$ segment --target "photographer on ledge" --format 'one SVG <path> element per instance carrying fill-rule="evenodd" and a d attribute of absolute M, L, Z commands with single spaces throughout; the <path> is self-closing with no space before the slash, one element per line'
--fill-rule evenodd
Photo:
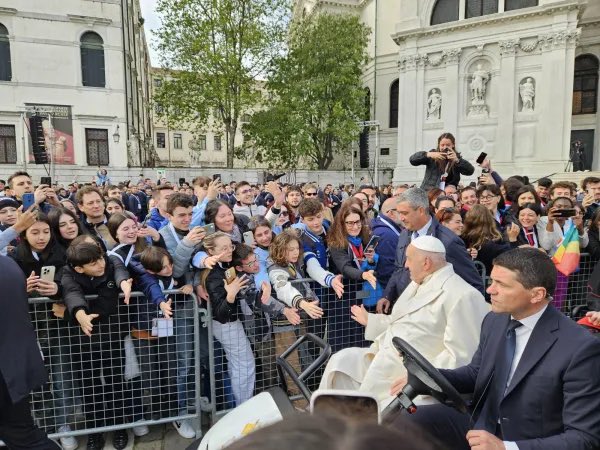
<path fill-rule="evenodd" d="M 469 162 L 463 159 L 460 154 L 456 152 L 455 145 L 455 137 L 450 133 L 444 133 L 438 137 L 437 149 L 433 149 L 429 152 L 421 151 L 417 152 L 411 156 L 409 160 L 412 166 L 426 165 L 426 172 L 422 183 L 421 188 L 425 190 L 429 190 L 433 188 L 439 188 L 444 190 L 445 186 L 450 185 L 458 186 L 460 182 L 460 174 L 469 176 L 473 174 L 475 169 Z"/>

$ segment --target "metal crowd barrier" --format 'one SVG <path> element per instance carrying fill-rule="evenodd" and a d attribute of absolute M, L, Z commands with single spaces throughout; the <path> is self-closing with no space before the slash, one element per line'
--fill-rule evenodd
<path fill-rule="evenodd" d="M 272 387 L 281 385 L 275 363 L 276 356 L 281 354 L 302 334 L 310 332 L 322 338 L 332 346 L 334 352 L 343 348 L 370 345 L 364 339 L 364 328 L 351 319 L 350 307 L 381 298 L 381 293 L 372 293 L 364 289 L 365 283 L 345 280 L 345 294 L 340 300 L 331 288 L 324 288 L 308 278 L 291 282 L 306 297 L 318 299 L 324 313 L 323 319 L 312 319 L 300 311 L 301 323 L 293 326 L 285 315 L 267 316 L 259 304 L 245 305 L 243 322 L 225 326 L 213 320 L 209 304 L 200 308 L 195 295 L 185 296 L 177 291 L 165 292 L 175 302 L 172 335 L 163 330 L 160 337 L 151 337 L 151 321 L 158 318 L 156 306 L 147 304 L 142 293 L 133 293 L 129 306 L 121 305 L 109 322 L 95 325 L 91 338 L 83 335 L 79 326 L 57 316 L 62 313 L 53 300 L 46 298 L 30 299 L 30 312 L 51 380 L 32 394 L 32 409 L 35 422 L 54 438 L 80 435 L 192 419 L 200 437 L 200 412 L 210 413 L 213 421 L 250 397 Z M 560 281 L 554 303 L 569 317 L 575 307 L 586 304 L 588 281 L 596 262 L 583 253 L 579 271 Z M 305 342 L 287 361 L 300 373 L 318 356 L 319 349 Z M 306 382 L 310 389 L 317 389 L 323 370 L 312 375 Z M 288 393 L 292 399 L 301 399 L 299 390 L 287 380 Z M 483 265 L 475 264 L 486 286 L 488 281 Z M 63 431 L 67 424 L 71 431 Z M 366 308 L 374 311 L 375 305 Z"/>
<path fill-rule="evenodd" d="M 132 293 L 129 305 L 119 304 L 118 313 L 103 321 L 94 320 L 91 336 L 84 335 L 79 325 L 68 319 L 68 313 L 56 301 L 46 298 L 33 298 L 29 300 L 30 314 L 49 376 L 49 382 L 32 393 L 32 411 L 35 422 L 53 438 L 101 433 L 130 428 L 140 425 L 153 425 L 191 419 L 195 424 L 197 436 L 201 436 L 199 416 L 202 408 L 207 409 L 207 399 L 202 399 L 203 376 L 200 361 L 208 358 L 208 347 L 202 348 L 201 333 L 208 325 L 206 309 L 199 308 L 195 295 L 186 296 L 178 291 L 164 291 L 173 302 L 173 319 L 166 320 L 158 314 L 158 307 L 148 303 L 141 292 Z M 91 301 L 97 296 L 87 296 Z"/>

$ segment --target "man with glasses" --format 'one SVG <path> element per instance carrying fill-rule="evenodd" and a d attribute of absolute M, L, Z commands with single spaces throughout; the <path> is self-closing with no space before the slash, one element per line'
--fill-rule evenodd
<path fill-rule="evenodd" d="M 379 243 L 377 247 L 377 253 L 379 257 L 376 270 L 377 274 L 377 278 L 384 290 L 395 269 L 396 249 L 399 237 L 403 229 L 396 207 L 399 198 L 391 197 L 383 202 L 380 213 L 371 223 L 371 227 L 373 234 L 380 237 Z"/>

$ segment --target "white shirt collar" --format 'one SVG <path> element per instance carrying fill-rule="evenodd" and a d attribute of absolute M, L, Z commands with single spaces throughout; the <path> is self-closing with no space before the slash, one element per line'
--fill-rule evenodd
<path fill-rule="evenodd" d="M 426 235 L 429 229 L 432 224 L 432 219 L 430 216 L 430 218 L 426 225 L 422 228 L 416 231 L 417 236 L 415 237 L 418 237 Z"/>
<path fill-rule="evenodd" d="M 519 320 L 519 321 L 522 325 L 530 330 L 533 330 L 535 326 L 547 308 L 548 304 L 545 306 L 539 311 L 525 318 Z M 514 318 L 511 314 L 511 319 L 515 319 Z"/>

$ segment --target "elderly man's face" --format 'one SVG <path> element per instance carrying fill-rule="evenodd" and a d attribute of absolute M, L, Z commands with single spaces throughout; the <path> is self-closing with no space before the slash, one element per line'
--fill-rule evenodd
<path fill-rule="evenodd" d="M 406 252 L 406 257 L 405 266 L 409 271 L 411 280 L 418 284 L 422 283 L 426 276 L 429 275 L 428 270 L 427 258 L 423 253 L 417 249 L 412 245 L 408 245 Z"/>

